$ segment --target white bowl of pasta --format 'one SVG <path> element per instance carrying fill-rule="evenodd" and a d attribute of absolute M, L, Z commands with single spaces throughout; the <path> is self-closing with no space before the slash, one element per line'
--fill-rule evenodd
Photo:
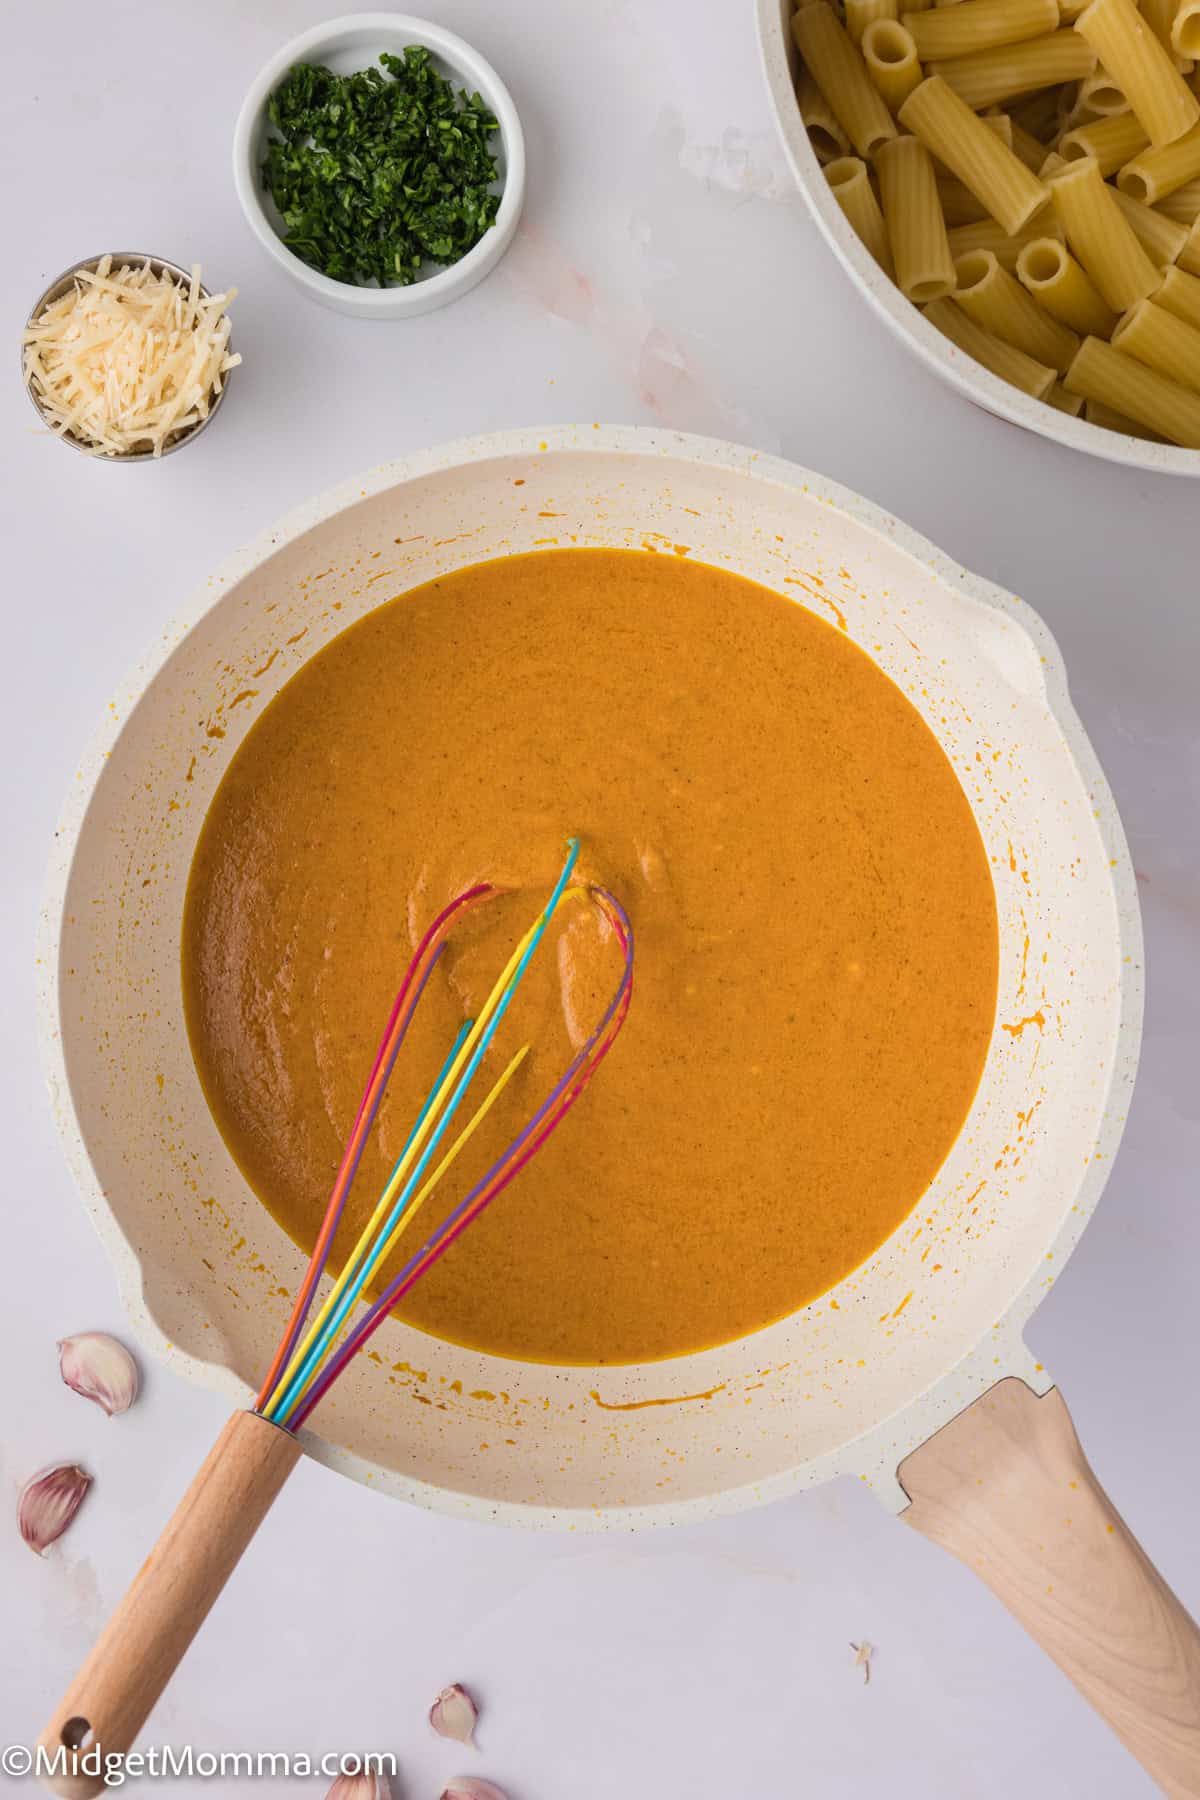
<path fill-rule="evenodd" d="M 769 91 L 792 171 L 819 228 L 876 312 L 937 376 L 991 413 L 1071 447 L 1121 463 L 1166 473 L 1200 476 L 1200 63 L 1200 0 L 1099 0 L 800 0 L 757 0 L 760 42 Z"/>

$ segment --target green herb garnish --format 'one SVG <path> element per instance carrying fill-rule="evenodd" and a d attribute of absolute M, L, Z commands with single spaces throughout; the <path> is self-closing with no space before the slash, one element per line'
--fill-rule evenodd
<path fill-rule="evenodd" d="M 427 48 L 409 45 L 401 57 L 386 53 L 379 58 L 388 75 L 373 67 L 342 77 L 322 65 L 296 64 L 269 99 L 269 119 L 281 136 L 270 139 L 262 169 L 263 180 L 284 222 L 283 242 L 307 263 L 341 282 L 404 286 L 414 281 L 427 259 L 449 266 L 465 255 L 494 223 L 499 205 L 496 164 L 486 145 L 499 126 L 479 94 L 458 91 L 433 68 Z"/>

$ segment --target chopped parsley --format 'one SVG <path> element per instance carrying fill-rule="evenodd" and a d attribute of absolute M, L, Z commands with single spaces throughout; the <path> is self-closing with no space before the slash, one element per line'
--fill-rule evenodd
<path fill-rule="evenodd" d="M 284 222 L 283 242 L 304 261 L 334 279 L 357 284 L 406 285 L 416 280 L 426 260 L 449 266 L 465 255 L 494 223 L 499 205 L 496 163 L 487 146 L 499 126 L 479 94 L 457 90 L 433 68 L 427 48 L 412 45 L 400 56 L 384 53 L 379 60 L 387 74 L 374 67 L 342 77 L 323 65 L 295 64 L 269 99 L 269 120 L 280 135 L 269 140 L 261 175 Z"/>

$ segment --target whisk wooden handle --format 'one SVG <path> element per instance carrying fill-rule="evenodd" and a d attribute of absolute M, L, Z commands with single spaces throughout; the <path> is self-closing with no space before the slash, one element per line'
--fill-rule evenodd
<path fill-rule="evenodd" d="M 43 1775 L 43 1785 L 63 1800 L 85 1800 L 104 1791 L 105 1759 L 128 1752 L 209 1611 L 302 1453 L 296 1438 L 253 1413 L 238 1412 L 228 1421 L 159 1539 L 38 1740 L 51 1760 L 63 1751 L 58 1774 Z"/>

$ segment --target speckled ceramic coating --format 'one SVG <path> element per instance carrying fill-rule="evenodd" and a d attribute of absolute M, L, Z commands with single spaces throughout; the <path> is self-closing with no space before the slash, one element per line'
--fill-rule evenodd
<path fill-rule="evenodd" d="M 818 475 L 734 446 L 650 430 L 590 427 L 521 431 L 461 442 L 382 467 L 302 507 L 211 578 L 120 692 L 76 776 L 55 844 L 39 948 L 43 1053 L 56 1116 L 84 1200 L 111 1255 L 138 1340 L 177 1369 L 244 1402 L 267 1366 L 304 1264 L 251 1192 L 214 1129 L 193 1068 L 182 1017 L 179 928 L 190 858 L 210 797 L 251 723 L 305 659 L 375 604 L 468 562 L 546 546 L 629 547 L 690 555 L 772 587 L 847 631 L 910 697 L 945 748 L 968 795 L 993 866 L 1002 939 L 998 1010 L 984 1078 L 962 1134 L 926 1199 L 869 1262 L 814 1304 L 754 1337 L 672 1362 L 617 1369 L 552 1368 L 487 1358 L 391 1322 L 325 1402 L 305 1446 L 319 1459 L 399 1496 L 463 1515 L 564 1529 L 668 1523 L 763 1502 L 843 1472 L 859 1473 L 895 1508 L 905 1503 L 894 1472 L 903 1456 L 1002 1374 L 1021 1373 L 1041 1390 L 1051 1382 L 1023 1349 L 1021 1327 L 1062 1266 L 1100 1193 L 1122 1129 L 1136 1064 L 1142 1007 L 1141 940 L 1133 873 L 1109 791 L 1069 702 L 1062 662 L 1045 625 L 1021 602 L 966 574 L 896 521 Z"/>
<path fill-rule="evenodd" d="M 760 46 L 769 95 L 793 174 L 816 223 L 841 263 L 889 328 L 935 374 L 985 410 L 1063 444 L 1118 463 L 1168 473 L 1200 477 L 1200 452 L 1126 436 L 1091 424 L 1050 407 L 996 377 L 938 332 L 882 271 L 845 218 L 832 193 L 809 142 L 795 99 L 794 76 L 797 59 L 789 27 L 793 0 L 756 0 Z"/>

